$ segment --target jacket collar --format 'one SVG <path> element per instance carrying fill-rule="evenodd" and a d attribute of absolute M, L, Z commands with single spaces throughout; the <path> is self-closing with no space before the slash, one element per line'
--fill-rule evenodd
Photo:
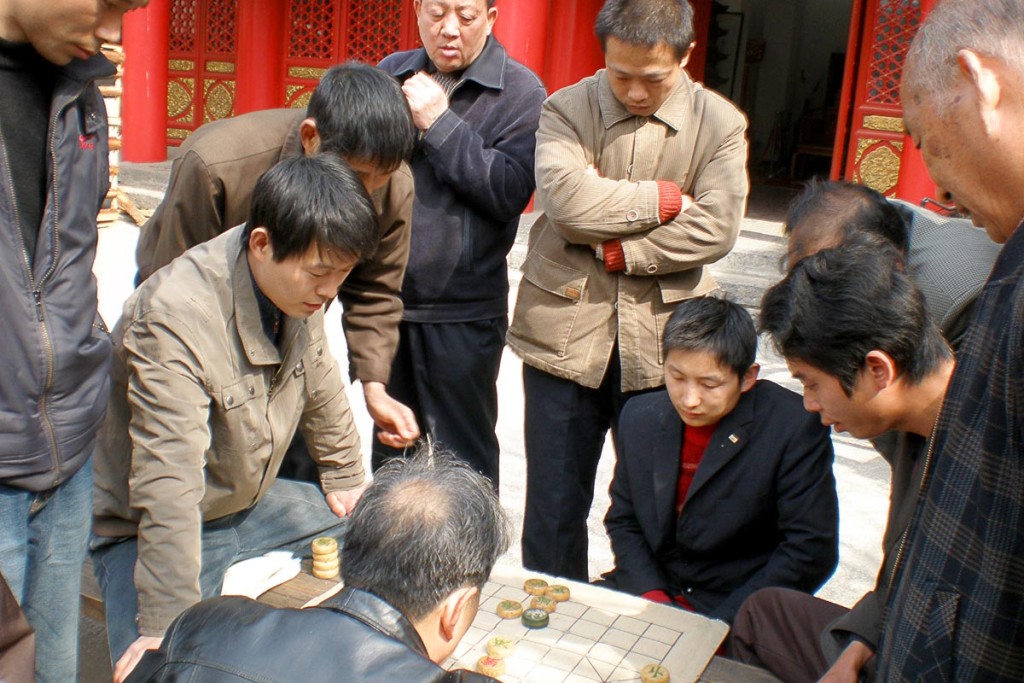
<path fill-rule="evenodd" d="M 473 81 L 486 88 L 501 90 L 504 86 L 505 67 L 508 60 L 507 52 L 493 35 L 488 38 L 484 48 L 479 55 L 465 71 L 462 77 L 461 81 Z M 397 66 L 394 75 L 402 80 L 421 70 L 427 70 L 430 65 L 425 49 L 421 48 L 412 52 Z"/>
<path fill-rule="evenodd" d="M 284 160 L 297 156 L 304 153 L 301 140 L 301 125 L 306 117 L 305 115 L 296 121 L 294 125 L 287 134 L 282 145 L 281 152 L 279 159 Z"/>
<path fill-rule="evenodd" d="M 675 89 L 652 116 L 676 131 L 683 130 L 686 125 L 693 95 L 697 87 L 684 70 Z M 602 69 L 598 73 L 598 96 L 603 125 L 608 129 L 620 122 L 636 116 L 627 110 L 615 96 L 610 87 L 606 70 Z"/>
<path fill-rule="evenodd" d="M 989 277 L 989 282 L 995 282 L 1013 275 L 1019 271 L 1024 264 L 1024 221 L 1022 221 L 1001 249 Z"/>
<path fill-rule="evenodd" d="M 361 589 L 346 587 L 337 595 L 322 603 L 319 607 L 332 610 L 347 615 L 400 642 L 427 658 L 427 650 L 420 637 L 410 621 L 399 611 L 377 596 Z"/>
<path fill-rule="evenodd" d="M 237 331 L 248 361 L 254 365 L 282 365 L 282 353 L 265 332 L 255 290 L 256 286 L 248 264 L 246 243 L 241 239 L 244 225 L 231 229 L 239 231 L 232 248 L 236 251 L 228 257 L 234 257 L 235 261 L 230 284 L 233 295 L 233 306 Z M 282 314 L 282 329 L 279 336 L 280 346 L 285 352 L 285 365 L 290 367 L 292 356 L 303 353 L 308 344 L 308 333 L 304 320 L 298 320 Z"/>
<path fill-rule="evenodd" d="M 740 399 L 735 408 L 721 420 L 709 443 L 689 489 L 687 499 L 691 497 L 726 464 L 738 454 L 746 446 L 751 424 L 754 417 L 754 409 L 758 387 L 756 383 L 750 390 L 741 394 Z"/>

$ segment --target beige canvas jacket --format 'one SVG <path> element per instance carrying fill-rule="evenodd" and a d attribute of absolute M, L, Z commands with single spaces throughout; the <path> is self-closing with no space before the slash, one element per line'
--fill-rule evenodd
<path fill-rule="evenodd" d="M 717 286 L 704 266 L 726 256 L 737 238 L 748 192 L 746 118 L 730 102 L 685 77 L 653 117 L 631 115 L 615 98 L 602 71 L 553 95 L 544 103 L 537 138 L 537 195 L 542 214 L 532 228 L 508 344 L 528 365 L 588 387 L 599 387 L 614 347 L 618 343 L 624 392 L 659 386 L 663 383 L 660 336 L 666 321 L 677 302 L 713 291 Z M 671 221 L 659 225 L 658 180 L 673 181 L 695 202 Z M 626 272 L 607 273 L 593 246 L 614 238 L 621 240 L 626 262 Z"/>
<path fill-rule="evenodd" d="M 139 625 L 142 635 L 159 635 L 181 611 L 200 600 L 200 537 L 202 524 L 254 506 L 275 479 L 282 458 L 298 427 L 320 469 L 323 491 L 353 489 L 364 480 L 357 433 L 344 390 L 341 372 L 324 338 L 322 310 L 307 320 L 284 319 L 280 353 L 264 332 L 239 226 L 193 249 L 148 279 L 126 302 L 122 318 L 115 330 L 111 401 L 95 458 L 94 530 L 100 536 L 138 536 L 139 563 L 134 574 L 139 597 Z"/>

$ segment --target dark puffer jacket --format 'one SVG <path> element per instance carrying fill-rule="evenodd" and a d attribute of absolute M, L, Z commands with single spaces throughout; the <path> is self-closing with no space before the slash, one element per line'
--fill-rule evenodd
<path fill-rule="evenodd" d="M 0 485 L 41 492 L 63 483 L 87 461 L 106 408 L 109 390 L 108 369 L 112 344 L 97 311 L 97 286 L 92 271 L 97 245 L 97 214 L 109 186 L 107 116 L 95 80 L 112 75 L 115 68 L 102 55 L 86 61 L 74 60 L 60 71 L 52 99 L 48 138 L 49 183 L 33 264 L 29 262 L 13 198 L 12 169 L 14 163 L 0 133 L 0 244 L 0 401 Z"/>
<path fill-rule="evenodd" d="M 148 652 L 128 679 L 128 683 L 175 683 L 179 682 L 228 683 L 255 681 L 262 683 L 290 683 L 298 680 L 307 683 L 430 683 L 496 683 L 493 679 L 466 671 L 447 671 L 427 658 L 425 647 L 411 623 L 397 610 L 373 594 L 348 587 L 316 608 L 302 610 L 273 608 L 243 597 L 222 597 L 204 601 L 187 610 L 172 623 L 159 650 Z"/>

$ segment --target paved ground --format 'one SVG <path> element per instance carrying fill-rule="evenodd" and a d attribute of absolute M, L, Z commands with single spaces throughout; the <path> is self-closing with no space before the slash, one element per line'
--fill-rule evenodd
<path fill-rule="evenodd" d="M 836 459 L 835 468 L 841 507 L 841 544 L 839 569 L 818 595 L 842 604 L 851 606 L 873 583 L 881 557 L 880 543 L 888 504 L 888 467 L 866 442 L 835 434 Z M 789 194 L 757 187 L 734 252 L 712 268 L 717 278 L 730 296 L 755 312 L 764 288 L 777 280 L 783 251 L 780 235 L 780 210 Z M 520 361 L 506 350 L 499 378 L 499 416 L 498 433 L 501 445 L 501 500 L 517 525 L 521 525 L 524 503 L 523 403 Z M 111 326 L 119 316 L 121 303 L 131 290 L 134 273 L 134 247 L 138 231 L 132 224 L 120 223 L 102 229 L 96 271 L 100 285 L 100 312 Z M 608 541 L 601 522 L 609 504 L 607 493 L 614 461 L 613 451 L 607 443 L 599 469 L 596 496 L 590 519 L 590 572 L 593 577 L 613 567 Z M 122 164 L 121 185 L 144 208 L 156 205 L 167 179 L 168 163 L 146 165 Z M 83 629 L 82 681 L 109 681 L 102 627 L 88 623 Z M 761 376 L 800 391 L 779 358 L 763 345 L 759 352 Z M 369 469 L 370 424 L 358 385 L 350 388 L 350 396 L 363 439 L 363 449 Z M 525 215 L 516 246 L 509 258 L 513 285 L 509 304 L 514 301 L 527 230 L 534 216 Z M 346 357 L 338 314 L 328 314 L 328 335 L 337 358 Z M 517 564 L 521 555 L 515 546 L 502 561 Z"/>

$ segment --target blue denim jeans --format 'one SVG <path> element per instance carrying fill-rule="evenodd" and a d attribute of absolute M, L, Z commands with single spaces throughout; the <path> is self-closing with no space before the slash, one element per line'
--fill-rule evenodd
<path fill-rule="evenodd" d="M 64 683 L 77 680 L 80 582 L 92 513 L 92 464 L 90 459 L 82 468 L 60 486 L 45 492 L 36 493 L 0 485 L 0 569 L 36 634 L 36 681 L 43 683 Z"/>
<path fill-rule="evenodd" d="M 306 483 L 279 479 L 274 482 L 254 507 L 204 524 L 201 537 L 202 555 L 200 585 L 203 599 L 219 595 L 226 570 L 236 562 L 259 556 L 273 550 L 288 550 L 305 557 L 311 556 L 310 541 L 319 536 L 332 536 L 342 544 L 347 518 L 338 518 L 329 508 L 319 487 Z M 93 566 L 103 594 L 111 659 L 113 665 L 139 635 L 137 628 L 138 597 L 134 583 L 134 571 L 137 558 L 137 538 L 112 539 L 93 536 L 91 551 Z"/>

